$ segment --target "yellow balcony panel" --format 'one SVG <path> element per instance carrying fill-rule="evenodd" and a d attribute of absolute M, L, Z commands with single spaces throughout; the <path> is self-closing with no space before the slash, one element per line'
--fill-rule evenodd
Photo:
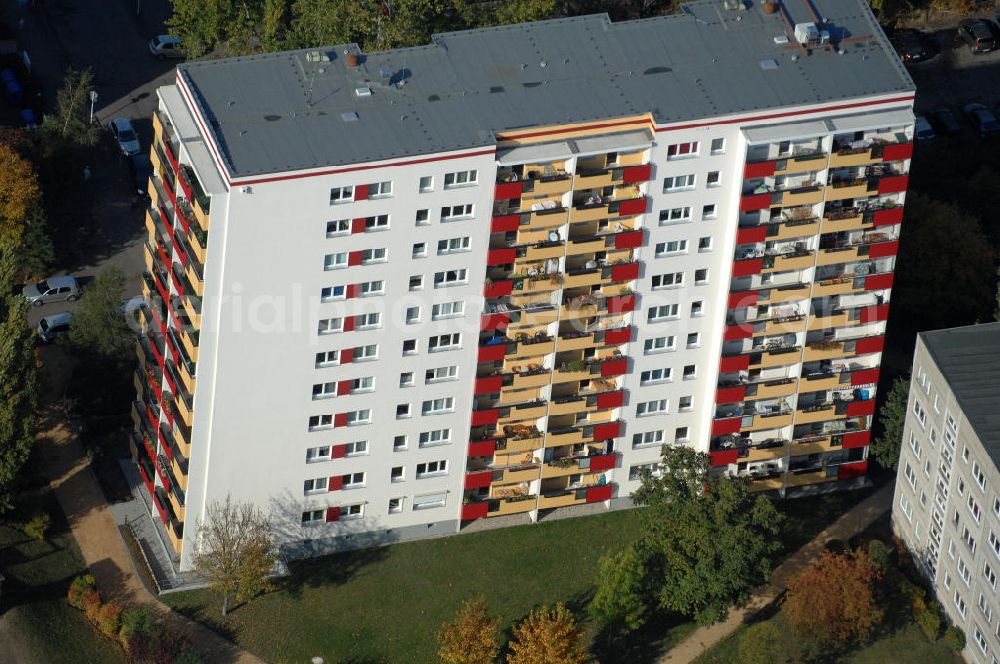
<path fill-rule="evenodd" d="M 573 185 L 573 180 L 571 176 L 567 176 L 562 178 L 541 180 L 534 180 L 530 191 L 525 192 L 526 194 L 537 197 L 542 196 L 558 196 L 570 191 Z M 524 186 L 528 186 L 527 182 Z"/>
<path fill-rule="evenodd" d="M 600 345 L 596 338 L 595 334 L 592 333 L 574 337 L 562 336 L 558 337 L 557 348 L 558 352 L 573 350 L 577 350 L 591 348 Z"/>
<path fill-rule="evenodd" d="M 526 248 L 525 253 L 524 260 L 532 261 L 549 260 L 547 259 L 562 257 L 565 252 L 565 247 L 563 243 L 559 243 L 551 246 L 530 246 Z"/>
<path fill-rule="evenodd" d="M 758 297 L 757 304 L 777 304 L 801 300 L 808 298 L 810 294 L 808 285 L 791 288 L 772 288 L 767 291 L 760 291 Z"/>
<path fill-rule="evenodd" d="M 593 378 L 593 376 L 588 369 L 577 371 L 563 371 L 557 370 L 552 375 L 552 384 L 559 384 L 569 382 L 587 380 Z"/>
<path fill-rule="evenodd" d="M 542 293 L 549 292 L 562 288 L 562 275 L 557 274 L 550 276 L 521 279 L 520 290 L 512 292 L 512 295 L 517 295 L 521 293 Z"/>
<path fill-rule="evenodd" d="M 604 238 L 599 238 L 587 241 L 569 241 L 566 246 L 566 255 L 577 255 L 604 251 L 606 247 L 606 243 Z"/>
<path fill-rule="evenodd" d="M 509 515 L 527 512 L 536 509 L 537 497 L 532 495 L 521 500 L 513 499 L 500 499 L 496 510 L 487 513 L 487 517 L 492 517 Z"/>
<path fill-rule="evenodd" d="M 200 306 L 191 295 L 186 294 L 182 300 L 184 309 L 190 321 L 195 327 L 200 328 L 201 324 L 201 317 Z"/>
<path fill-rule="evenodd" d="M 821 470 L 805 473 L 789 473 L 786 482 L 786 487 L 792 487 L 834 481 L 838 480 L 836 474 L 829 476 L 826 470 Z"/>
<path fill-rule="evenodd" d="M 210 217 L 208 211 L 203 208 L 197 198 L 191 203 L 195 218 L 201 229 L 207 232 L 209 229 L 209 225 Z"/>
<path fill-rule="evenodd" d="M 574 303 L 562 305 L 560 312 L 560 319 L 567 320 L 592 317 L 597 315 L 597 308 L 595 304 L 585 304 L 581 305 Z"/>
<path fill-rule="evenodd" d="M 803 354 L 803 361 L 807 362 L 820 360 L 831 359 L 845 356 L 845 350 L 842 342 L 827 342 L 825 343 L 820 343 L 805 347 Z"/>
<path fill-rule="evenodd" d="M 501 393 L 513 390 L 519 390 L 527 388 L 535 388 L 550 384 L 551 378 L 551 373 L 547 370 L 536 374 L 524 374 L 514 373 L 512 385 L 501 387 Z"/>
<path fill-rule="evenodd" d="M 566 275 L 564 282 L 564 288 L 584 287 L 589 286 L 598 285 L 602 283 L 602 272 L 599 268 L 578 274 L 570 275 Z"/>
<path fill-rule="evenodd" d="M 858 251 L 860 247 L 844 247 L 846 248 L 826 249 L 820 249 L 816 264 L 821 266 L 856 261 L 866 258 L 859 255 Z"/>
<path fill-rule="evenodd" d="M 747 400 L 753 400 L 775 398 L 789 396 L 797 391 L 798 387 L 797 381 L 793 380 L 787 382 L 763 383 L 757 384 L 754 393 L 750 395 L 751 387 L 748 387 L 748 392 L 745 398 Z"/>
<path fill-rule="evenodd" d="M 154 136 L 157 141 L 162 141 L 163 129 L 162 121 L 160 119 L 158 112 L 154 112 L 152 121 L 154 132 Z"/>
<path fill-rule="evenodd" d="M 790 456 L 794 457 L 799 456 L 829 452 L 834 450 L 830 444 L 830 437 L 826 436 L 816 440 L 797 442 L 793 442 L 790 447 Z"/>
<path fill-rule="evenodd" d="M 148 244 L 152 244 L 156 242 L 157 235 L 156 224 L 152 216 L 153 210 L 147 208 L 144 221 L 147 230 Z"/>
<path fill-rule="evenodd" d="M 527 226 L 522 226 L 517 230 L 516 241 L 517 244 L 532 244 L 548 241 L 549 230 L 544 228 L 530 228 Z"/>
<path fill-rule="evenodd" d="M 573 187 L 575 191 L 600 188 L 613 185 L 615 181 L 614 176 L 614 171 L 610 169 L 604 172 L 587 175 L 576 175 L 574 178 Z"/>
<path fill-rule="evenodd" d="M 202 265 L 204 265 L 207 258 L 207 251 L 206 247 L 202 245 L 202 239 L 198 238 L 202 234 L 198 232 L 192 227 L 191 231 L 188 235 L 188 243 L 193 253 Z M 207 245 L 207 236 L 202 236 L 206 241 Z"/>
<path fill-rule="evenodd" d="M 805 325 L 805 317 L 797 317 L 791 320 L 770 320 L 765 323 L 764 334 L 769 335 L 774 335 L 788 333 L 796 333 L 802 331 Z"/>
<path fill-rule="evenodd" d="M 181 553 L 182 545 L 182 539 L 177 537 L 172 527 L 168 526 L 164 529 L 166 529 L 168 536 L 175 553 Z"/>
<path fill-rule="evenodd" d="M 172 471 L 173 475 L 181 489 L 186 492 L 188 487 L 188 478 L 187 474 L 183 472 L 179 465 L 175 456 L 171 463 Z"/>
<path fill-rule="evenodd" d="M 501 455 L 508 455 L 532 451 L 544 447 L 543 438 L 540 433 L 539 435 L 530 437 L 517 439 L 509 437 L 498 443 L 496 454 Z"/>
<path fill-rule="evenodd" d="M 830 155 L 829 168 L 852 167 L 870 164 L 880 160 L 880 157 L 874 156 L 871 148 L 847 154 L 840 154 L 834 153 Z"/>
<path fill-rule="evenodd" d="M 136 394 L 142 394 L 144 390 L 143 381 L 139 370 L 133 372 L 133 384 Z M 133 404 L 133 410 L 135 407 L 133 402 Z"/>
<path fill-rule="evenodd" d="M 538 210 L 530 212 L 528 218 L 527 227 L 530 229 L 539 229 L 559 227 L 567 223 L 569 212 L 568 208 L 557 208 L 552 210 Z"/>
<path fill-rule="evenodd" d="M 539 509 L 546 509 L 569 506 L 578 504 L 582 504 L 586 502 L 585 492 L 580 492 L 580 497 L 577 497 L 578 493 L 572 490 L 567 493 L 559 495 L 549 496 L 539 496 Z"/>
<path fill-rule="evenodd" d="M 798 409 L 795 420 L 796 424 L 806 424 L 825 421 L 838 418 L 835 407 L 831 404 L 826 406 L 814 409 Z"/>
<path fill-rule="evenodd" d="M 849 315 L 847 311 L 841 311 L 836 313 L 832 313 L 828 315 L 809 315 L 808 331 L 810 331 L 840 327 L 848 324 L 849 320 Z"/>
<path fill-rule="evenodd" d="M 181 340 L 184 347 L 187 352 L 188 356 L 192 361 L 197 362 L 199 350 L 198 342 L 185 328 L 181 334 Z"/>
<path fill-rule="evenodd" d="M 576 399 L 562 402 L 554 401 L 549 405 L 549 415 L 555 416 L 558 415 L 564 415 L 580 413 L 589 410 L 586 397 L 581 397 Z"/>
<path fill-rule="evenodd" d="M 530 482 L 539 479 L 539 465 L 533 465 L 520 468 L 504 468 L 502 474 L 499 479 L 494 474 L 493 484 L 497 485 L 526 482 Z"/>
<path fill-rule="evenodd" d="M 186 435 L 183 428 L 177 424 L 175 424 L 172 431 L 172 435 L 175 443 L 182 454 L 189 458 L 190 456 L 190 441 L 185 437 Z"/>
<path fill-rule="evenodd" d="M 136 341 L 135 348 L 136 354 L 138 358 L 140 367 L 145 370 L 146 365 L 146 361 L 145 352 L 141 342 L 138 338 Z"/>
<path fill-rule="evenodd" d="M 173 491 L 167 492 L 168 499 L 175 514 L 179 519 L 183 520 L 185 515 L 185 507 L 181 505 L 177 500 L 175 496 Z"/>
<path fill-rule="evenodd" d="M 152 178 L 148 180 L 147 192 L 150 199 L 150 208 L 158 208 L 163 202 L 159 198 L 159 193 Z"/>
<path fill-rule="evenodd" d="M 822 225 L 822 233 L 843 232 L 865 229 L 868 225 L 865 222 L 863 215 L 860 214 L 856 216 L 838 219 L 824 218 Z"/>
<path fill-rule="evenodd" d="M 511 408 L 508 416 L 498 419 L 497 425 L 501 427 L 510 424 L 519 423 L 536 420 L 546 416 L 547 406 L 544 404 L 529 408 Z"/>
<path fill-rule="evenodd" d="M 186 389 L 189 393 L 193 393 L 196 386 L 196 378 L 189 370 L 185 362 L 178 362 L 178 373 Z"/>
<path fill-rule="evenodd" d="M 783 207 L 788 207 L 804 205 L 813 205 L 823 200 L 823 187 L 818 187 L 814 189 L 810 188 L 803 191 L 787 191 L 781 192 L 780 200 L 779 204 Z"/>
<path fill-rule="evenodd" d="M 186 267 L 185 266 L 184 272 L 190 284 L 196 295 L 200 297 L 204 295 L 204 283 L 195 270 L 193 265 L 190 261 Z"/>
<path fill-rule="evenodd" d="M 850 373 L 835 374 L 813 378 L 805 377 L 800 381 L 800 391 L 804 393 L 809 392 L 834 389 L 850 388 Z"/>
<path fill-rule="evenodd" d="M 185 425 L 190 428 L 193 423 L 193 414 L 192 412 L 182 398 L 175 397 L 174 402 L 176 411 L 180 416 Z"/>
<path fill-rule="evenodd" d="M 555 346 L 555 339 L 550 339 L 552 340 L 533 343 L 518 343 L 513 351 L 507 352 L 507 358 L 530 358 L 543 356 L 554 352 Z"/>
<path fill-rule="evenodd" d="M 587 438 L 584 435 L 582 428 L 561 432 L 547 432 L 545 439 L 545 447 L 555 447 L 563 445 L 570 445 L 584 442 Z"/>
<path fill-rule="evenodd" d="M 766 352 L 762 354 L 761 360 L 759 366 L 766 368 L 767 367 L 785 366 L 798 363 L 801 360 L 800 349 L 795 348 L 790 351 L 780 352 Z"/>
<path fill-rule="evenodd" d="M 788 414 L 770 415 L 766 416 L 762 415 L 755 415 L 751 423 L 747 426 L 740 427 L 742 432 L 765 430 L 779 428 L 792 424 L 792 413 L 786 413 Z"/>
<path fill-rule="evenodd" d="M 819 297 L 840 295 L 854 292 L 854 277 L 839 277 L 841 278 L 830 279 L 814 283 L 812 291 L 812 297 Z"/>
<path fill-rule="evenodd" d="M 768 236 L 767 240 L 785 240 L 813 236 L 819 233 L 819 221 L 809 223 L 781 223 L 775 236 Z"/>
<path fill-rule="evenodd" d="M 592 206 L 580 207 L 574 207 L 570 219 L 571 223 L 593 221 L 604 219 L 609 217 L 609 208 L 608 204 L 601 204 Z"/>
<path fill-rule="evenodd" d="M 749 487 L 749 491 L 756 492 L 774 490 L 783 488 L 783 477 L 779 476 L 762 479 L 752 480 Z"/>
<path fill-rule="evenodd" d="M 795 157 L 779 160 L 776 166 L 775 175 L 785 175 L 797 173 L 812 172 L 825 169 L 827 165 L 827 153 L 817 153 L 815 154 Z"/>
<path fill-rule="evenodd" d="M 776 459 L 784 457 L 788 449 L 787 445 L 783 444 L 778 446 L 765 448 L 751 448 L 748 452 L 748 456 L 739 458 L 739 462 L 758 462 Z"/>
<path fill-rule="evenodd" d="M 765 272 L 774 272 L 806 269 L 812 267 L 814 262 L 814 252 L 811 251 L 804 255 L 782 255 L 774 256 L 773 267 L 764 269 Z"/>
<path fill-rule="evenodd" d="M 868 183 L 865 181 L 860 183 L 846 186 L 831 186 L 827 188 L 827 193 L 826 197 L 827 201 L 867 197 L 869 194 Z"/>
<path fill-rule="evenodd" d="M 520 321 L 515 323 L 511 323 L 510 327 L 515 328 L 520 328 L 529 326 L 546 325 L 556 320 L 558 316 L 558 310 L 554 308 L 550 309 L 544 309 L 522 312 Z"/>

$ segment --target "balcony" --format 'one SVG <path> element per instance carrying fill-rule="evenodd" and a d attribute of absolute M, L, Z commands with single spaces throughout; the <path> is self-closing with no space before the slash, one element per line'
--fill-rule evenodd
<path fill-rule="evenodd" d="M 532 426 L 512 425 L 508 434 L 505 426 L 505 437 L 496 440 L 495 455 L 509 455 L 533 451 L 543 447 L 543 434 L 539 432 L 537 428 Z"/>
<path fill-rule="evenodd" d="M 856 284 L 857 280 L 853 275 L 832 278 L 815 282 L 812 292 L 812 297 L 828 297 L 853 293 L 859 288 Z"/>
<path fill-rule="evenodd" d="M 786 487 L 792 487 L 835 481 L 838 479 L 836 473 L 831 475 L 831 471 L 835 470 L 836 467 L 812 469 L 790 472 L 786 478 Z"/>
<path fill-rule="evenodd" d="M 831 178 L 826 194 L 827 201 L 866 198 L 877 191 L 877 182 L 863 177 L 861 178 L 835 179 Z"/>
<path fill-rule="evenodd" d="M 846 232 L 864 229 L 870 225 L 862 209 L 857 207 L 853 207 L 829 212 L 824 218 L 822 224 L 822 229 L 823 233 Z"/>
<path fill-rule="evenodd" d="M 492 481 L 492 485 L 517 484 L 524 482 L 530 482 L 539 479 L 539 464 L 531 464 L 505 468 L 501 470 L 494 470 Z"/>
<path fill-rule="evenodd" d="M 791 457 L 802 456 L 825 453 L 839 450 L 842 447 L 832 445 L 832 436 L 809 436 L 797 439 L 790 446 L 789 453 Z"/>
<path fill-rule="evenodd" d="M 797 425 L 806 424 L 844 418 L 847 414 L 843 412 L 837 412 L 842 410 L 834 402 L 819 402 L 797 409 L 795 421 Z"/>
<path fill-rule="evenodd" d="M 617 463 L 617 454 L 588 454 L 588 455 L 555 459 L 542 465 L 542 479 L 562 477 L 574 474 L 582 474 L 604 472 L 613 468 Z"/>
<path fill-rule="evenodd" d="M 763 289 L 757 292 L 756 304 L 763 304 L 774 305 L 803 300 L 810 297 L 810 290 L 808 285 L 796 284 L 791 284 L 785 286 L 771 287 L 766 290 Z"/>
<path fill-rule="evenodd" d="M 490 508 L 486 517 L 503 516 L 527 512 L 535 509 L 537 505 L 537 496 L 533 494 L 528 495 L 509 497 L 490 501 Z"/>
<path fill-rule="evenodd" d="M 539 496 L 538 503 L 539 509 L 546 509 L 597 502 L 612 499 L 614 484 L 610 483 L 602 485 L 594 485 L 576 488 L 570 488 L 546 492 Z"/>
<path fill-rule="evenodd" d="M 764 256 L 764 260 L 762 267 L 762 272 L 777 272 L 807 269 L 813 267 L 815 251 L 797 249 L 796 250 L 780 254 Z"/>
<path fill-rule="evenodd" d="M 881 159 L 881 150 L 876 149 L 875 145 L 866 145 L 868 146 L 850 147 L 843 147 L 836 150 L 830 157 L 829 168 L 855 167 L 862 166 L 874 163 Z"/>
<path fill-rule="evenodd" d="M 787 158 L 778 159 L 775 166 L 774 175 L 787 175 L 791 174 L 817 171 L 826 168 L 826 161 L 827 153 L 821 150 L 802 150 L 801 152 Z"/>
<path fill-rule="evenodd" d="M 181 300 L 185 312 L 192 325 L 196 328 L 200 328 L 201 324 L 201 298 L 190 293 L 186 293 Z"/>

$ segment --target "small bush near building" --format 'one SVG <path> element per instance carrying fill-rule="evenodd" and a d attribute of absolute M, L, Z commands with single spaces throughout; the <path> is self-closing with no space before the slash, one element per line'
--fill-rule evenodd
<path fill-rule="evenodd" d="M 25 524 L 23 529 L 26 535 L 34 539 L 41 541 L 45 539 L 46 533 L 50 526 L 51 520 L 50 516 L 46 513 L 41 513 L 36 515 Z"/>
<path fill-rule="evenodd" d="M 966 639 L 964 632 L 956 626 L 952 625 L 946 629 L 944 636 L 944 641 L 950 648 L 956 652 L 960 652 L 965 649 Z"/>
<path fill-rule="evenodd" d="M 73 607 L 82 610 L 84 609 L 83 598 L 91 592 L 96 590 L 96 584 L 93 576 L 88 574 L 76 577 L 72 582 L 69 588 L 67 602 Z"/>

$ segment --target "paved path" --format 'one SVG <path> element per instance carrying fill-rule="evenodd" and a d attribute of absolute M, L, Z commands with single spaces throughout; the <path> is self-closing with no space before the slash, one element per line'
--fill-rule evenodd
<path fill-rule="evenodd" d="M 105 598 L 125 604 L 146 605 L 155 613 L 158 622 L 165 623 L 189 638 L 194 645 L 206 655 L 207 661 L 223 664 L 263 664 L 263 660 L 241 649 L 214 632 L 172 611 L 146 590 L 137 576 L 132 561 L 77 437 L 58 415 L 57 407 L 52 407 L 47 414 L 47 419 L 36 441 L 36 448 L 58 500 L 66 516 L 83 558 Z M 57 361 L 46 361 L 46 368 L 51 384 L 59 385 L 63 382 L 50 374 L 60 374 Z M 50 386 L 49 392 L 59 392 Z"/>
<path fill-rule="evenodd" d="M 787 558 L 773 573 L 770 583 L 754 592 L 747 606 L 730 612 L 726 621 L 698 629 L 659 660 L 660 664 L 685 664 L 694 660 L 701 654 L 733 633 L 743 624 L 746 618 L 774 601 L 785 588 L 788 581 L 802 571 L 819 556 L 830 540 L 847 540 L 859 533 L 890 509 L 893 497 L 894 485 L 890 483 L 857 505 L 824 530 L 818 536 Z"/>

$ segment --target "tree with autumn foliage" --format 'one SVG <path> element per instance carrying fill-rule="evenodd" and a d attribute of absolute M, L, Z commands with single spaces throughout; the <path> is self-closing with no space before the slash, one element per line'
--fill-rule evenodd
<path fill-rule="evenodd" d="M 466 601 L 456 614 L 454 620 L 444 624 L 438 635 L 439 648 L 438 653 L 441 660 L 446 664 L 494 664 L 500 651 L 497 637 L 497 630 L 500 623 L 499 618 L 488 615 L 485 598 L 480 597 Z"/>
<path fill-rule="evenodd" d="M 819 645 L 826 646 L 866 640 L 883 618 L 884 612 L 875 602 L 875 585 L 880 576 L 879 570 L 866 551 L 860 549 L 839 554 L 826 551 L 804 571 L 789 583 L 787 596 L 783 609 L 790 624 L 797 633 Z"/>
<path fill-rule="evenodd" d="M 514 640 L 509 644 L 512 652 L 507 655 L 507 664 L 583 664 L 589 660 L 589 656 L 582 644 L 582 630 L 578 627 L 571 611 L 564 604 L 560 603 L 553 607 L 544 606 L 531 612 L 522 622 L 513 629 Z"/>
<path fill-rule="evenodd" d="M 26 232 L 26 221 L 32 211 L 41 204 L 41 191 L 35 171 L 31 163 L 9 145 L 0 142 L 0 243 L 6 246 L 16 247 L 20 245 Z"/>

